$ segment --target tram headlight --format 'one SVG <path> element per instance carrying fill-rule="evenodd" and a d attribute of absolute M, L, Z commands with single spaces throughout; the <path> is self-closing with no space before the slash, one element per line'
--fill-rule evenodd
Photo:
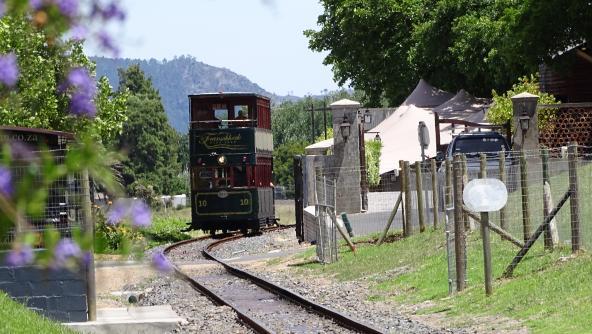
<path fill-rule="evenodd" d="M 217 161 L 219 165 L 225 165 L 226 163 L 226 157 L 224 155 L 220 155 L 219 157 L 218 155 Z"/>

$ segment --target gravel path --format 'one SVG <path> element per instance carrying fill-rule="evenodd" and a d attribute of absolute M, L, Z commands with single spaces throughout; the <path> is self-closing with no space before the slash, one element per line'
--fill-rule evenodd
<path fill-rule="evenodd" d="M 212 252 L 215 256 L 223 259 L 228 258 L 242 257 L 250 255 L 264 254 L 288 250 L 301 249 L 303 250 L 308 246 L 304 244 L 300 245 L 297 242 L 294 228 L 280 230 L 271 232 L 267 232 L 261 235 L 244 238 L 231 242 L 225 244 L 217 248 Z"/>
<path fill-rule="evenodd" d="M 255 319 L 269 329 L 278 333 L 356 333 L 306 310 L 292 302 L 286 301 L 247 281 L 228 274 L 224 268 L 216 267 L 185 272 L 189 275 L 228 301 L 242 312 Z"/>
<path fill-rule="evenodd" d="M 190 285 L 185 282 L 175 278 L 165 276 L 161 276 L 154 281 L 151 285 L 152 291 L 145 296 L 138 304 L 147 306 L 154 305 L 170 304 L 180 317 L 187 319 L 187 323 L 178 325 L 172 333 L 254 333 L 251 329 L 241 324 L 238 319 L 235 313 L 231 308 L 224 306 L 216 306 L 209 299 L 193 289 Z"/>

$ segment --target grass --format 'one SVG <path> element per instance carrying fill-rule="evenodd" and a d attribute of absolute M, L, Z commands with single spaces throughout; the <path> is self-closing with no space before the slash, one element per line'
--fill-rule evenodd
<path fill-rule="evenodd" d="M 37 333 L 56 334 L 60 333 L 69 334 L 75 334 L 76 332 L 62 325 L 47 319 L 39 315 L 33 311 L 28 310 L 25 306 L 10 299 L 5 293 L 0 291 L 0 319 L 4 319 L 0 323 L 0 333 Z"/>
<path fill-rule="evenodd" d="M 583 253 L 571 258 L 569 248 L 561 248 L 551 253 L 543 251 L 540 240 L 517 268 L 513 279 L 495 279 L 494 292 L 489 298 L 485 296 L 483 284 L 483 267 L 482 246 L 478 231 L 473 232 L 468 239 L 468 289 L 451 297 L 448 296 L 447 263 L 444 235 L 442 230 L 431 230 L 421 234 L 379 247 L 367 244 L 359 244 L 356 256 L 342 247 L 339 262 L 330 265 L 310 264 L 300 267 L 311 273 L 330 276 L 340 280 L 353 280 L 365 278 L 369 281 L 373 292 L 369 300 L 392 300 L 400 304 L 417 304 L 431 300 L 430 306 L 419 311 L 424 314 L 443 313 L 462 324 L 473 323 L 475 316 L 494 317 L 501 316 L 519 321 L 535 333 L 587 333 L 592 326 L 592 286 L 586 280 L 592 273 L 592 255 Z M 495 278 L 499 278 L 518 250 L 515 246 L 503 241 L 496 235 L 492 235 L 493 273 Z M 313 250 L 308 252 L 307 256 L 314 256 Z"/>

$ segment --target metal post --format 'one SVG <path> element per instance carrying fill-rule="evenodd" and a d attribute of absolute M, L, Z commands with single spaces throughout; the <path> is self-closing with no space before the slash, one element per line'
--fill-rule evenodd
<path fill-rule="evenodd" d="M 326 103 L 326 99 L 324 99 L 323 102 L 323 115 L 324 133 L 324 138 L 326 141 L 327 137 L 327 127 L 326 110 L 327 112 Z"/>
<path fill-rule="evenodd" d="M 82 226 L 84 231 L 87 235 L 92 235 L 94 241 L 94 235 L 95 231 L 94 226 L 94 222 L 91 210 L 90 187 L 88 170 L 84 169 L 81 176 L 82 178 L 81 183 L 82 201 L 83 217 L 84 221 Z M 89 261 L 86 267 L 87 294 L 88 316 L 89 321 L 96 321 L 96 289 L 95 278 L 94 255 L 94 248 L 92 243 L 89 252 Z"/>
<path fill-rule="evenodd" d="M 462 165 L 463 164 L 461 156 L 457 154 L 454 156 L 453 165 L 453 174 L 454 180 L 453 184 L 454 196 L 454 219 L 455 241 L 456 280 L 457 287 L 457 291 L 463 291 L 466 287 L 466 246 L 464 216 L 462 206 L 462 188 L 463 184 Z"/>
<path fill-rule="evenodd" d="M 570 212 L 572 235 L 571 239 L 572 243 L 572 252 L 576 252 L 580 250 L 580 223 L 578 182 L 577 165 L 577 153 L 578 155 L 577 143 L 572 143 L 568 149 L 569 171 L 569 180 L 570 202 Z"/>
<path fill-rule="evenodd" d="M 492 274 L 491 251 L 489 231 L 489 212 L 482 212 L 481 215 L 480 226 L 481 224 L 481 232 L 483 247 L 485 284 L 486 295 L 488 296 L 492 294 Z M 486 171 L 487 162 L 486 155 L 482 153 L 480 156 L 480 178 L 487 178 L 487 169 Z"/>
<path fill-rule="evenodd" d="M 549 152 L 547 148 L 545 147 L 541 149 L 542 162 L 543 182 L 543 213 L 545 218 L 547 216 L 551 209 L 549 201 L 546 200 L 550 195 L 550 188 L 546 185 L 550 185 L 550 179 L 548 167 Z M 550 224 L 544 228 L 544 243 L 545 249 L 551 250 L 554 247 L 551 233 Z"/>
<path fill-rule="evenodd" d="M 507 181 L 506 170 L 505 166 L 506 152 L 505 151 L 501 151 L 500 153 L 499 151 L 499 173 L 500 181 L 505 184 L 507 185 Z M 506 218 L 506 208 L 504 205 L 504 207 L 500 209 L 499 214 L 500 223 L 500 227 L 505 230 L 507 229 Z"/>

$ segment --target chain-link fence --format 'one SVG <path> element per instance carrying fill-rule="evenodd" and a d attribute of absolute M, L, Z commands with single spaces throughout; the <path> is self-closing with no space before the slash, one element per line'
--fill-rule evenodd
<path fill-rule="evenodd" d="M 316 247 L 317 257 L 321 263 L 332 263 L 337 261 L 337 256 L 338 246 L 336 234 L 336 216 L 335 212 L 336 194 L 336 183 L 334 179 L 330 179 L 326 176 L 318 175 L 315 182 L 315 205 L 317 229 L 316 240 L 317 244 Z"/>
<path fill-rule="evenodd" d="M 72 237 L 72 228 L 81 228 L 84 220 L 83 209 L 83 201 L 90 196 L 89 190 L 83 191 L 81 174 L 73 174 L 59 179 L 49 186 L 44 210 L 39 215 L 29 216 L 17 210 L 18 220 L 14 222 L 14 226 L 8 230 L 2 243 L 5 248 L 16 239 L 18 234 L 31 232 L 39 236 L 35 247 L 43 248 L 42 235 L 46 229 L 53 229 L 58 231 L 62 237 Z M 14 189 L 22 188 L 23 183 L 28 182 L 25 186 L 31 187 L 31 191 L 35 190 L 43 184 L 44 171 L 42 167 L 25 160 L 19 161 L 13 161 L 10 169 L 12 176 Z M 62 163 L 67 150 L 52 150 L 43 153 L 47 153 L 54 157 L 56 164 Z M 30 152 L 31 156 L 38 156 L 43 152 Z"/>
<path fill-rule="evenodd" d="M 399 171 L 381 177 L 380 184 L 370 184 L 364 175 L 364 169 L 340 168 L 316 170 L 317 203 L 321 203 L 328 194 L 323 185 L 326 179 L 335 181 L 335 207 L 337 215 L 346 210 L 356 236 L 381 232 L 390 222 L 390 231 L 400 231 L 406 236 L 431 228 L 443 228 L 448 258 L 450 291 L 459 286 L 458 280 L 466 280 L 466 273 L 459 276 L 458 270 L 467 270 L 467 235 L 480 228 L 480 214 L 469 210 L 462 201 L 463 189 L 470 181 L 480 178 L 492 178 L 500 180 L 506 185 L 508 196 L 507 203 L 501 210 L 489 213 L 486 226 L 492 234 L 497 234 L 511 250 L 503 255 L 495 253 L 491 256 L 505 256 L 500 260 L 508 265 L 504 275 L 511 275 L 512 271 L 524 256 L 559 247 L 576 250 L 592 248 L 592 228 L 586 223 L 592 216 L 592 201 L 588 200 L 588 189 L 592 189 L 592 147 L 570 146 L 561 148 L 519 152 L 488 152 L 456 157 L 452 160 L 436 164 L 435 161 L 413 163 L 401 162 Z M 394 211 L 400 192 L 404 203 Z M 531 247 L 537 241 L 539 246 Z M 460 288 L 467 282 L 460 282 Z"/>

